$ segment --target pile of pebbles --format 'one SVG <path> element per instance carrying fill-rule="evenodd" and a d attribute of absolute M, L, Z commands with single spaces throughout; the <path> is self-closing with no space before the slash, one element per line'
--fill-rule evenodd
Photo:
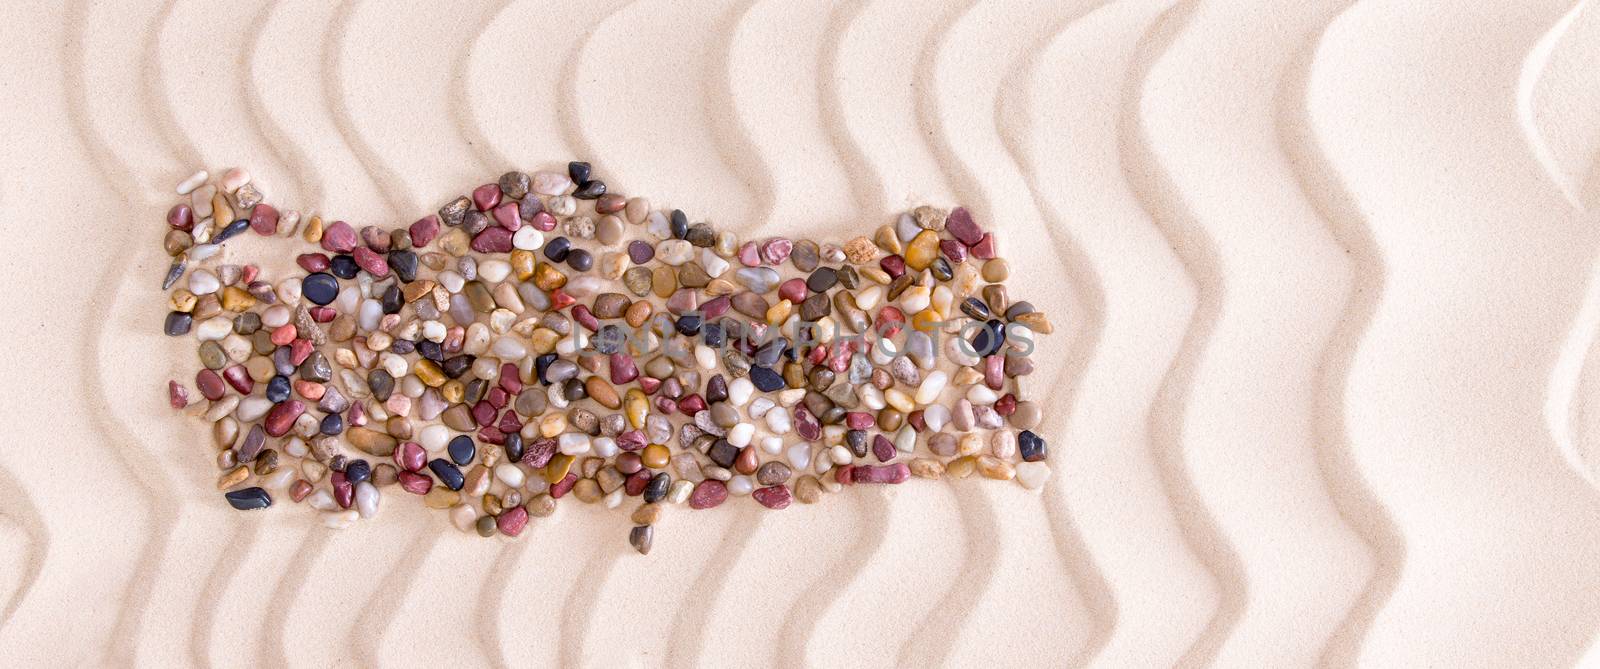
<path fill-rule="evenodd" d="M 745 495 L 771 510 L 813 503 L 845 486 L 978 476 L 1040 489 L 1050 476 L 1039 405 L 1021 395 L 1018 381 L 1032 372 L 1037 337 L 1053 330 L 1046 315 L 1007 294 L 1008 262 L 997 255 L 997 241 L 962 208 L 919 207 L 844 245 L 778 237 L 751 240 L 609 190 L 582 161 L 561 171 L 509 172 L 406 227 L 363 226 L 274 208 L 244 170 L 232 169 L 216 180 L 202 170 L 179 185 L 164 244 L 173 261 L 162 282 L 171 302 L 164 333 L 196 339 L 201 368 L 190 385 L 169 381 L 169 402 L 198 414 L 210 422 L 223 497 L 237 510 L 266 508 L 282 497 L 309 505 L 336 529 L 376 515 L 385 493 L 417 495 L 464 531 L 514 537 L 566 498 L 615 508 L 636 497 L 629 542 L 648 554 L 655 527 L 668 505 L 708 510 Z M 316 247 L 294 258 L 301 272 L 269 281 L 255 264 L 225 263 L 228 241 L 244 234 L 296 238 Z"/>

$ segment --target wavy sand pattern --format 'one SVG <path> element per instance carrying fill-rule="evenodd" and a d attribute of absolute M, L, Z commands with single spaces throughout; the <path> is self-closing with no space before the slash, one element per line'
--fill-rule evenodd
<path fill-rule="evenodd" d="M 119 2 L 4 7 L 4 110 L 13 143 L 0 178 L 0 215 L 16 259 L 2 267 L 14 313 L 0 416 L 14 445 L 0 462 L 0 654 L 9 664 L 654 666 L 819 665 L 1562 665 L 1600 656 L 1600 541 L 1600 130 L 1600 13 L 1592 0 L 1465 3 L 1332 0 L 1304 3 L 1145 0 L 845 1 L 818 4 L 733 0 L 688 9 L 668 0 L 292 3 Z M 647 559 L 628 550 L 617 514 L 571 506 L 514 542 L 469 538 L 408 499 L 388 498 L 381 520 L 336 533 L 294 507 L 243 518 L 215 499 L 205 429 L 164 409 L 163 380 L 184 374 L 193 354 L 157 334 L 160 218 L 191 168 L 248 165 L 273 201 L 362 223 L 405 223 L 479 179 L 585 157 L 613 184 L 747 235 L 851 235 L 915 201 L 962 202 L 995 227 L 1022 274 L 1012 289 L 1054 314 L 1058 329 L 1024 392 L 1049 399 L 1055 478 L 1043 493 L 969 482 L 852 491 L 817 507 L 668 514 Z M 75 262 L 94 268 L 88 281 L 61 280 Z M 65 205 L 67 216 L 38 216 L 41 203 Z"/>

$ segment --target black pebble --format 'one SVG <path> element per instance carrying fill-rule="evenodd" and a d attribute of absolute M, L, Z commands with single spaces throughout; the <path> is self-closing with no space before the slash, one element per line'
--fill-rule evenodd
<path fill-rule="evenodd" d="M 230 223 L 212 237 L 209 243 L 214 244 L 220 244 L 236 236 L 249 228 L 249 218 L 238 219 Z"/>
<path fill-rule="evenodd" d="M 572 195 L 575 198 L 582 200 L 594 200 L 606 194 L 607 190 L 605 183 L 599 180 L 591 180 L 582 183 Z"/>
<path fill-rule="evenodd" d="M 550 260 L 554 262 L 564 262 L 571 250 L 571 242 L 565 236 L 558 236 L 546 242 L 543 249 L 544 255 Z"/>
<path fill-rule="evenodd" d="M 524 454 L 524 448 L 522 439 L 519 433 L 513 432 L 505 436 L 503 447 L 507 460 L 513 463 L 520 462 Z"/>
<path fill-rule="evenodd" d="M 1004 323 L 996 319 L 992 319 L 985 323 L 985 327 L 978 331 L 972 340 L 972 348 L 979 357 L 985 357 L 998 351 L 1004 343 Z"/>
<path fill-rule="evenodd" d="M 647 484 L 643 492 L 643 500 L 647 503 L 654 503 L 664 499 L 670 489 L 671 482 L 671 478 L 665 471 L 654 475 Z"/>
<path fill-rule="evenodd" d="M 707 456 L 719 466 L 726 468 L 731 468 L 738 456 L 740 449 L 731 445 L 726 439 L 718 438 L 707 451 Z"/>
<path fill-rule="evenodd" d="M 850 430 L 846 432 L 846 440 L 848 448 L 859 458 L 867 456 L 868 448 L 868 444 L 867 433 L 863 430 Z"/>
<path fill-rule="evenodd" d="M 436 363 L 441 363 L 444 359 L 442 347 L 440 343 L 425 339 L 416 343 L 416 350 L 420 356 Z"/>
<path fill-rule="evenodd" d="M 356 459 L 347 462 L 344 472 L 347 481 L 353 485 L 369 479 L 371 477 L 372 469 L 371 465 L 364 459 Z"/>
<path fill-rule="evenodd" d="M 265 395 L 267 399 L 276 404 L 287 400 L 290 396 L 291 390 L 291 384 L 289 378 L 283 375 L 275 375 L 268 383 L 266 387 Z"/>
<path fill-rule="evenodd" d="M 806 283 L 808 289 L 813 292 L 818 293 L 822 293 L 833 287 L 837 284 L 837 272 L 832 268 L 826 267 L 822 267 L 817 269 L 807 278 Z"/>
<path fill-rule="evenodd" d="M 235 491 L 225 493 L 225 498 L 232 507 L 238 510 L 250 510 L 266 508 L 272 505 L 272 499 L 266 490 L 260 487 L 251 487 Z"/>
<path fill-rule="evenodd" d="M 317 305 L 326 305 L 332 302 L 337 298 L 339 290 L 338 280 L 330 274 L 318 272 L 308 275 L 302 282 L 302 294 L 308 300 Z"/>
<path fill-rule="evenodd" d="M 583 161 L 573 161 L 568 163 L 568 174 L 575 184 L 582 184 L 591 180 L 592 167 L 590 163 Z"/>
<path fill-rule="evenodd" d="M 960 306 L 961 311 L 967 316 L 976 320 L 988 320 L 991 316 L 991 312 L 988 306 L 980 299 L 973 297 L 964 299 Z"/>
<path fill-rule="evenodd" d="M 756 350 L 753 359 L 754 364 L 766 367 L 772 366 L 781 360 L 788 343 L 784 337 L 778 337 L 764 344 Z"/>
<path fill-rule="evenodd" d="M 536 377 L 542 385 L 546 386 L 550 385 L 546 375 L 548 367 L 558 359 L 558 355 L 554 353 L 542 354 L 535 359 L 535 365 Z"/>
<path fill-rule="evenodd" d="M 392 284 L 383 291 L 381 298 L 381 306 L 384 314 L 397 314 L 404 306 L 404 297 L 397 284 Z"/>
<path fill-rule="evenodd" d="M 754 385 L 763 392 L 774 392 L 785 388 L 785 382 L 779 373 L 767 367 L 761 366 L 752 366 L 749 371 L 749 377 Z"/>
<path fill-rule="evenodd" d="M 1022 430 L 1018 436 L 1018 449 L 1022 459 L 1027 462 L 1035 462 L 1045 460 L 1047 456 L 1047 443 L 1043 438 L 1028 430 Z"/>
<path fill-rule="evenodd" d="M 319 428 L 322 435 L 334 436 L 342 433 L 344 425 L 341 414 L 329 414 L 322 419 Z"/>
<path fill-rule="evenodd" d="M 686 215 L 681 209 L 675 209 L 671 212 L 670 219 L 670 227 L 673 237 L 677 239 L 683 239 L 687 236 L 688 228 L 689 227 Z"/>
<path fill-rule="evenodd" d="M 391 343 L 390 350 L 396 354 L 401 355 L 409 354 L 415 351 L 416 347 L 415 343 L 410 340 L 402 339 L 396 339 Z"/>
<path fill-rule="evenodd" d="M 703 343 L 709 347 L 716 348 L 722 346 L 725 341 L 725 332 L 720 324 L 712 323 L 701 326 L 701 332 Z"/>
<path fill-rule="evenodd" d="M 593 267 L 594 261 L 593 256 L 589 251 L 581 249 L 573 249 L 567 255 L 565 262 L 573 269 L 580 272 L 587 272 Z"/>
<path fill-rule="evenodd" d="M 458 435 L 447 444 L 447 451 L 452 461 L 458 465 L 466 465 L 472 461 L 476 453 L 476 445 L 470 436 L 464 435 Z"/>
<path fill-rule="evenodd" d="M 429 468 L 441 482 L 445 486 L 452 490 L 459 491 L 464 485 L 464 476 L 458 467 L 447 460 L 440 458 L 429 461 Z"/>
<path fill-rule="evenodd" d="M 403 282 L 410 282 L 415 280 L 419 261 L 418 256 L 412 251 L 391 251 L 388 255 L 387 260 L 390 270 Z"/>
<path fill-rule="evenodd" d="M 181 336 L 190 332 L 192 326 L 193 320 L 192 316 L 187 313 L 174 311 L 168 313 L 165 319 L 164 330 L 165 334 L 169 336 Z"/>
<path fill-rule="evenodd" d="M 455 379 L 460 377 L 470 370 L 475 360 L 475 356 L 468 354 L 463 354 L 448 358 L 440 365 L 441 369 L 448 378 Z"/>
<path fill-rule="evenodd" d="M 626 333 L 620 328 L 613 324 L 607 324 L 602 327 L 591 340 L 596 351 L 608 355 L 620 352 L 626 341 Z"/>
<path fill-rule="evenodd" d="M 692 336 L 702 329 L 702 316 L 697 313 L 689 313 L 681 316 L 677 319 L 674 325 L 674 329 L 680 334 L 688 336 Z"/>
<path fill-rule="evenodd" d="M 330 261 L 329 272 L 339 278 L 348 280 L 356 277 L 360 270 L 359 266 L 354 260 L 353 256 L 346 254 L 340 254 L 333 257 Z"/>

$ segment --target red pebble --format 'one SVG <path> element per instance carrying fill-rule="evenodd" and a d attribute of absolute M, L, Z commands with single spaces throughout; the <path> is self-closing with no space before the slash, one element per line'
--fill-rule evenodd
<path fill-rule="evenodd" d="M 872 414 L 867 412 L 849 412 L 845 414 L 846 423 L 849 429 L 860 430 L 870 429 L 874 425 L 875 420 Z"/>
<path fill-rule="evenodd" d="M 623 384 L 632 381 L 638 377 L 638 370 L 632 357 L 626 353 L 618 352 L 609 355 L 608 363 L 610 375 L 610 379 L 613 384 Z"/>
<path fill-rule="evenodd" d="M 529 515 L 526 509 L 519 505 L 503 511 L 496 519 L 496 526 L 501 533 L 510 537 L 516 537 L 521 533 L 528 523 Z"/>
<path fill-rule="evenodd" d="M 438 235 L 440 228 L 440 221 L 436 215 L 430 215 L 416 221 L 409 227 L 409 231 L 413 247 L 420 248 L 428 246 Z"/>
<path fill-rule="evenodd" d="M 169 396 L 169 402 L 172 408 L 177 409 L 182 409 L 188 406 L 189 400 L 187 388 L 174 380 L 169 380 L 168 386 Z"/>
<path fill-rule="evenodd" d="M 731 306 L 731 299 L 727 296 L 719 296 L 705 302 L 700 305 L 700 311 L 704 322 L 709 322 L 717 319 L 726 314 Z"/>
<path fill-rule="evenodd" d="M 496 206 L 500 201 L 502 193 L 498 185 L 494 183 L 481 185 L 472 192 L 472 199 L 475 207 L 480 211 L 486 211 Z"/>
<path fill-rule="evenodd" d="M 691 394 L 678 400 L 678 409 L 687 415 L 692 415 L 706 409 L 707 405 L 704 399 L 698 394 Z"/>
<path fill-rule="evenodd" d="M 894 458 L 896 454 L 896 450 L 892 442 L 884 434 L 878 434 L 873 437 L 872 450 L 873 454 L 877 457 L 880 462 L 886 462 Z"/>
<path fill-rule="evenodd" d="M 354 229 L 347 223 L 343 221 L 335 221 L 325 229 L 321 243 L 321 247 L 325 250 L 336 253 L 348 253 L 354 250 L 357 244 L 357 235 Z"/>
<path fill-rule="evenodd" d="M 920 433 L 926 430 L 925 415 L 923 410 L 919 409 L 913 411 L 906 416 L 906 422 L 912 427 L 915 432 Z"/>
<path fill-rule="evenodd" d="M 253 264 L 248 264 L 243 267 L 241 271 L 241 282 L 248 285 L 254 282 L 259 275 L 260 270 L 258 266 Z"/>
<path fill-rule="evenodd" d="M 1017 405 L 1017 399 L 1013 393 L 1006 393 L 998 399 L 994 405 L 995 412 L 1003 417 L 1009 417 L 1015 412 Z"/>
<path fill-rule="evenodd" d="M 394 463 L 405 472 L 420 472 L 426 463 L 426 452 L 418 443 L 409 441 L 400 443 L 393 455 Z"/>
<path fill-rule="evenodd" d="M 853 352 L 849 346 L 839 346 L 832 348 L 828 361 L 828 368 L 836 374 L 843 374 L 848 371 Z"/>
<path fill-rule="evenodd" d="M 958 241 L 946 239 L 939 242 L 939 246 L 943 254 L 953 263 L 963 263 L 967 256 L 967 248 Z"/>
<path fill-rule="evenodd" d="M 293 387 L 296 393 L 302 397 L 314 401 L 320 400 L 326 394 L 326 387 L 324 384 L 310 381 L 296 379 L 293 383 Z"/>
<path fill-rule="evenodd" d="M 551 306 L 550 311 L 559 311 L 575 303 L 576 299 L 560 289 L 555 289 L 550 296 Z"/>
<path fill-rule="evenodd" d="M 624 487 L 625 494 L 629 496 L 638 496 L 642 493 L 652 477 L 652 472 L 649 470 L 637 470 L 626 479 Z"/>
<path fill-rule="evenodd" d="M 879 483 L 896 484 L 904 482 L 910 478 L 909 466 L 904 463 L 894 463 L 881 465 L 863 465 L 855 466 L 852 475 L 852 483 Z"/>
<path fill-rule="evenodd" d="M 763 487 L 752 491 L 752 497 L 764 507 L 774 510 L 780 510 L 788 507 L 792 501 L 792 494 L 786 485 L 779 484 L 773 486 Z"/>
<path fill-rule="evenodd" d="M 420 495 L 424 495 L 431 491 L 433 484 L 433 480 L 428 476 L 411 471 L 402 471 L 397 474 L 398 482 L 402 489 L 414 494 Z"/>
<path fill-rule="evenodd" d="M 579 304 L 572 308 L 572 318 L 590 332 L 597 332 L 601 325 L 597 317 L 595 317 L 587 305 Z"/>
<path fill-rule="evenodd" d="M 347 480 L 344 472 L 337 471 L 332 473 L 331 478 L 331 484 L 335 500 L 341 508 L 348 509 L 352 506 L 354 494 L 354 485 Z"/>
<path fill-rule="evenodd" d="M 304 412 L 305 406 L 301 401 L 291 399 L 274 406 L 268 413 L 264 421 L 264 426 L 268 435 L 274 437 L 280 437 L 287 433 L 293 425 L 296 419 Z"/>
<path fill-rule="evenodd" d="M 747 267 L 755 267 L 761 265 L 761 259 L 758 247 L 755 242 L 747 242 L 739 248 L 737 256 L 741 264 Z"/>
<path fill-rule="evenodd" d="M 707 479 L 696 484 L 689 498 L 689 506 L 694 509 L 709 509 L 721 505 L 727 498 L 729 493 L 724 483 L 714 479 Z"/>
<path fill-rule="evenodd" d="M 552 498 L 559 499 L 569 492 L 575 485 L 578 479 L 577 474 L 569 472 L 564 478 L 551 486 L 549 493 Z"/>
<path fill-rule="evenodd" d="M 337 310 L 332 307 L 321 306 L 311 307 L 308 311 L 315 321 L 319 323 L 326 323 L 330 322 L 336 318 L 338 314 Z"/>
<path fill-rule="evenodd" d="M 291 485 L 289 492 L 292 500 L 297 503 L 301 502 L 313 492 L 314 488 L 311 483 L 303 479 L 298 479 L 295 483 Z"/>
<path fill-rule="evenodd" d="M 496 226 L 484 229 L 473 238 L 470 245 L 472 250 L 481 253 L 509 253 L 513 248 L 513 233 L 505 228 Z"/>
<path fill-rule="evenodd" d="M 897 278 L 905 273 L 906 267 L 904 259 L 899 255 L 888 255 L 880 260 L 880 268 L 887 273 L 893 278 Z"/>
<path fill-rule="evenodd" d="M 963 207 L 955 207 L 948 215 L 946 221 L 946 230 L 962 243 L 969 246 L 977 243 L 983 234 L 982 230 L 973 220 L 969 211 Z"/>
<path fill-rule="evenodd" d="M 822 364 L 827 358 L 830 349 L 828 344 L 821 344 L 811 349 L 807 356 L 807 361 L 814 365 Z"/>
<path fill-rule="evenodd" d="M 329 269 L 331 264 L 330 258 L 326 255 L 321 253 L 307 253 L 296 256 L 296 261 L 297 265 L 308 272 L 323 272 Z"/>
<path fill-rule="evenodd" d="M 250 377 L 247 369 L 242 365 L 237 364 L 224 369 L 222 375 L 223 379 L 238 392 L 243 395 L 248 395 L 252 390 L 254 386 L 254 381 Z"/>
<path fill-rule="evenodd" d="M 356 264 L 375 278 L 383 278 L 388 276 L 390 271 L 385 257 L 372 249 L 364 246 L 355 249 L 353 254 Z"/>
<path fill-rule="evenodd" d="M 500 226 L 505 228 L 514 232 L 520 229 L 523 223 L 520 217 L 517 203 L 513 202 L 506 202 L 494 208 L 492 215 L 495 220 Z"/>
<path fill-rule="evenodd" d="M 641 450 L 648 444 L 648 440 L 646 436 L 641 430 L 634 429 L 624 432 L 617 436 L 615 440 L 619 449 L 623 451 L 636 451 Z"/>
<path fill-rule="evenodd" d="M 486 401 L 480 401 L 472 407 L 470 412 L 477 425 L 492 425 L 497 415 L 497 409 L 493 405 Z"/>
<path fill-rule="evenodd" d="M 555 439 L 542 439 L 530 445 L 525 446 L 524 455 L 521 462 L 533 468 L 538 468 L 546 466 L 556 452 L 558 443 Z"/>
<path fill-rule="evenodd" d="M 796 405 L 794 413 L 794 423 L 796 431 L 802 439 L 811 442 L 819 441 L 821 437 L 821 424 L 804 405 Z"/>
<path fill-rule="evenodd" d="M 891 338 L 901 331 L 905 323 L 905 317 L 902 311 L 896 307 L 890 306 L 884 306 L 878 313 L 874 326 L 880 337 Z"/>
<path fill-rule="evenodd" d="M 167 223 L 173 228 L 184 231 L 191 231 L 194 224 L 193 212 L 188 204 L 178 204 L 169 209 L 167 216 Z"/>
<path fill-rule="evenodd" d="M 514 363 L 503 363 L 498 380 L 498 386 L 511 395 L 515 395 L 521 392 L 523 388 L 523 384 L 520 378 L 520 370 Z"/>
<path fill-rule="evenodd" d="M 782 264 L 790 256 L 793 246 L 793 242 L 785 238 L 777 237 L 766 240 L 760 247 L 760 255 L 763 263 L 774 266 Z"/>
<path fill-rule="evenodd" d="M 487 426 L 480 429 L 477 434 L 480 442 L 498 445 L 503 445 L 505 441 L 505 437 L 506 433 L 493 426 Z"/>
<path fill-rule="evenodd" d="M 249 219 L 249 226 L 256 234 L 264 236 L 271 236 L 277 232 L 280 216 L 279 212 L 270 205 L 262 203 L 257 205 L 252 209 Z"/>
<path fill-rule="evenodd" d="M 298 333 L 296 327 L 293 323 L 289 323 L 274 329 L 270 335 L 270 340 L 274 345 L 281 346 L 286 345 L 294 341 Z"/>
<path fill-rule="evenodd" d="M 543 232 L 548 232 L 555 229 L 557 222 L 553 215 L 545 211 L 538 211 L 529 221 L 529 225 Z"/>
<path fill-rule="evenodd" d="M 665 415 L 671 415 L 677 412 L 679 408 L 678 403 L 670 397 L 661 396 L 656 398 L 655 403 L 657 411 Z"/>
<path fill-rule="evenodd" d="M 501 416 L 500 420 L 497 424 L 497 428 L 503 433 L 507 434 L 520 432 L 523 425 L 516 414 L 514 410 L 507 409 Z M 496 443 L 503 443 L 503 436 L 502 441 Z"/>
<path fill-rule="evenodd" d="M 779 285 L 778 292 L 780 299 L 785 299 L 796 305 L 800 304 L 808 296 L 808 289 L 804 279 L 798 278 L 793 278 L 783 282 Z"/>
<path fill-rule="evenodd" d="M 852 484 L 854 481 L 854 472 L 856 468 L 854 465 L 844 465 L 834 469 L 835 481 L 841 484 Z"/>
<path fill-rule="evenodd" d="M 195 383 L 202 396 L 211 401 L 220 400 L 226 393 L 226 386 L 222 378 L 215 372 L 209 369 L 201 369 L 196 376 Z"/>
<path fill-rule="evenodd" d="M 970 246 L 971 253 L 974 258 L 986 260 L 996 258 L 996 251 L 994 239 L 992 233 L 985 233 L 977 243 Z"/>
<path fill-rule="evenodd" d="M 647 395 L 655 393 L 662 383 L 661 379 L 657 379 L 650 377 L 638 377 L 637 381 L 640 387 Z"/>

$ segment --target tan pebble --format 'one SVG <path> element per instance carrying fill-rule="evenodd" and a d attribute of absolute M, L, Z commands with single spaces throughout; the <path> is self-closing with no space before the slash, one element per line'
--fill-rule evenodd
<path fill-rule="evenodd" d="M 969 366 L 965 366 L 958 369 L 951 378 L 951 383 L 957 387 L 968 386 L 983 380 L 983 375 L 974 368 Z"/>
<path fill-rule="evenodd" d="M 1015 467 L 1009 463 L 990 455 L 979 455 L 976 460 L 976 467 L 979 473 L 986 478 L 997 480 L 1009 480 L 1015 477 Z"/>
<path fill-rule="evenodd" d="M 878 228 L 874 235 L 874 242 L 885 252 L 891 254 L 897 254 L 902 252 L 903 247 L 892 225 L 885 225 Z"/>
<path fill-rule="evenodd" d="M 817 477 L 809 474 L 803 476 L 796 482 L 794 490 L 794 498 L 804 504 L 811 504 L 819 501 L 822 494 L 822 486 Z"/>
<path fill-rule="evenodd" d="M 649 319 L 653 312 L 653 307 L 650 302 L 641 300 L 630 305 L 626 310 L 624 314 L 624 320 L 631 326 L 636 328 L 642 326 L 645 321 Z"/>
<path fill-rule="evenodd" d="M 953 478 L 966 478 L 972 474 L 976 467 L 976 458 L 973 456 L 966 456 L 955 459 L 946 465 L 946 473 Z"/>
<path fill-rule="evenodd" d="M 450 229 L 442 234 L 436 242 L 440 249 L 451 256 L 460 257 L 466 254 L 470 249 L 470 236 L 460 227 Z"/>
<path fill-rule="evenodd" d="M 620 280 L 629 265 L 630 260 L 625 254 L 618 252 L 608 252 L 602 255 L 598 264 L 602 277 L 609 280 Z"/>
<path fill-rule="evenodd" d="M 191 313 L 194 309 L 198 299 L 193 293 L 183 288 L 177 288 L 172 294 L 169 302 L 171 307 L 175 311 L 186 313 Z"/>
<path fill-rule="evenodd" d="M 670 266 L 659 265 L 652 270 L 651 277 L 651 283 L 652 293 L 663 299 L 670 297 L 677 288 L 676 274 Z"/>
<path fill-rule="evenodd" d="M 466 475 L 462 492 L 470 497 L 481 496 L 487 493 L 492 483 L 492 472 L 486 467 L 479 465 L 473 467 Z"/>
<path fill-rule="evenodd" d="M 860 236 L 850 240 L 844 246 L 844 251 L 847 259 L 850 263 L 860 265 L 872 262 L 878 256 L 878 246 L 871 240 L 864 236 Z"/>
<path fill-rule="evenodd" d="M 641 506 L 633 512 L 631 519 L 634 524 L 639 525 L 653 525 L 658 521 L 661 515 L 661 504 L 649 503 Z"/>
<path fill-rule="evenodd" d="M 439 509 L 447 509 L 461 503 L 460 494 L 442 485 L 435 485 L 424 496 L 424 503 L 428 508 Z"/>
<path fill-rule="evenodd" d="M 978 433 L 968 433 L 961 436 L 958 441 L 957 454 L 961 456 L 975 455 L 984 450 L 984 441 L 982 435 Z"/>
<path fill-rule="evenodd" d="M 944 229 L 946 220 L 948 216 L 948 211 L 938 208 L 924 205 L 913 210 L 912 214 L 919 227 L 932 231 L 940 231 Z"/>
<path fill-rule="evenodd" d="M 316 243 L 321 241 L 324 229 L 322 217 L 314 215 L 309 218 L 305 226 L 302 236 L 305 242 Z"/>
<path fill-rule="evenodd" d="M 505 510 L 498 496 L 491 494 L 483 494 L 481 502 L 485 513 L 492 516 L 498 515 Z"/>
<path fill-rule="evenodd" d="M 585 503 L 596 503 L 603 497 L 600 486 L 594 479 L 585 478 L 578 480 L 572 489 L 572 494 L 579 500 Z"/>
<path fill-rule="evenodd" d="M 998 283 L 1006 280 L 1009 276 L 1009 267 L 1007 262 L 1001 258 L 994 258 L 985 262 L 982 268 L 982 278 L 986 281 L 992 283 Z"/>
<path fill-rule="evenodd" d="M 628 200 L 625 206 L 624 213 L 626 219 L 629 223 L 636 224 L 642 224 L 648 215 L 650 208 L 650 204 L 649 200 L 643 197 L 633 197 Z"/>
<path fill-rule="evenodd" d="M 539 431 L 541 435 L 546 438 L 554 438 L 566 430 L 567 422 L 564 414 L 556 413 L 545 415 L 539 422 Z"/>
<path fill-rule="evenodd" d="M 1019 315 L 1011 321 L 1024 325 L 1034 332 L 1041 334 L 1049 334 L 1053 332 L 1053 328 L 1046 316 L 1041 312 L 1037 311 Z"/>
<path fill-rule="evenodd" d="M 218 192 L 212 198 L 213 219 L 216 223 L 218 230 L 233 222 L 235 219 L 233 210 L 225 194 Z"/>
<path fill-rule="evenodd" d="M 885 271 L 878 267 L 869 265 L 857 268 L 858 274 L 880 285 L 888 285 L 893 280 Z"/>
<path fill-rule="evenodd" d="M 237 440 L 240 431 L 238 422 L 230 417 L 224 417 L 213 424 L 212 433 L 214 443 L 219 450 L 231 448 Z"/>
<path fill-rule="evenodd" d="M 241 465 L 229 471 L 220 477 L 218 481 L 218 490 L 225 490 L 241 483 L 248 479 L 251 474 L 250 469 L 246 466 Z"/>
<path fill-rule="evenodd" d="M 548 517 L 554 513 L 557 503 L 556 499 L 545 493 L 542 493 L 527 501 L 526 508 L 531 516 L 538 517 Z"/>
<path fill-rule="evenodd" d="M 929 458 L 916 458 L 909 463 L 909 467 L 911 474 L 920 478 L 931 479 L 939 479 L 944 473 L 945 469 L 944 465 L 937 460 Z"/>
<path fill-rule="evenodd" d="M 738 289 L 736 285 L 727 280 L 719 278 L 711 280 L 703 290 L 706 295 L 710 297 L 715 297 L 734 294 Z"/>

